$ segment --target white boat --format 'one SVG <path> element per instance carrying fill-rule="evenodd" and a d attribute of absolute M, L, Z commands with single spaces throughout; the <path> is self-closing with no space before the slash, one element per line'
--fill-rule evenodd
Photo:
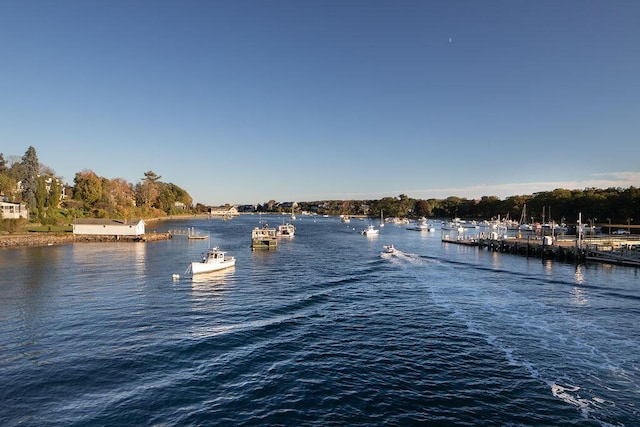
<path fill-rule="evenodd" d="M 341 222 L 344 223 L 350 223 L 350 219 L 348 215 L 342 215 L 341 218 Z"/>
<path fill-rule="evenodd" d="M 388 253 L 393 254 L 397 253 L 397 251 L 393 245 L 394 244 L 390 244 L 388 245 L 384 245 L 385 252 Z"/>
<path fill-rule="evenodd" d="M 278 237 L 293 237 L 295 233 L 295 228 L 292 224 L 288 223 L 280 225 L 279 226 L 276 233 L 277 238 Z"/>
<path fill-rule="evenodd" d="M 459 233 L 463 233 L 464 232 L 464 228 L 454 219 L 453 221 L 443 222 L 442 226 L 442 230 L 449 231 L 455 231 Z"/>
<path fill-rule="evenodd" d="M 384 227 L 384 222 L 383 211 L 381 210 L 380 218 L 380 222 L 379 227 Z"/>
<path fill-rule="evenodd" d="M 361 234 L 364 235 L 377 235 L 379 232 L 379 230 L 374 228 L 372 224 L 370 224 L 367 228 L 361 231 Z"/>
<path fill-rule="evenodd" d="M 218 247 L 210 249 L 206 254 L 203 255 L 201 262 L 192 262 L 190 266 L 192 274 L 206 273 L 216 271 L 235 266 L 235 257 L 225 256 L 226 252 L 220 251 Z"/>
<path fill-rule="evenodd" d="M 523 209 L 521 215 L 520 221 L 518 226 L 518 230 L 521 231 L 529 231 L 533 230 L 533 225 L 527 222 L 526 203 L 523 205 Z"/>
<path fill-rule="evenodd" d="M 422 217 L 419 222 L 418 222 L 412 227 L 408 229 L 410 230 L 423 231 L 431 232 L 435 231 L 435 227 L 432 225 L 430 225 L 425 217 Z"/>

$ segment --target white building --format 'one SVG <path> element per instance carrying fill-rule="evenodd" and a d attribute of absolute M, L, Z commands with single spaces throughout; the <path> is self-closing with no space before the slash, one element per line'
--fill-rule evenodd
<path fill-rule="evenodd" d="M 73 226 L 73 234 L 80 235 L 97 235 L 120 236 L 141 236 L 145 234 L 145 222 L 142 220 L 128 220 L 106 219 L 82 218 L 76 220 Z"/>
<path fill-rule="evenodd" d="M 1 201 L 0 204 L 0 218 L 5 219 L 14 219 L 23 218 L 28 219 L 28 209 L 24 204 Z"/>
<path fill-rule="evenodd" d="M 237 204 L 232 206 L 222 207 L 210 207 L 209 210 L 209 215 L 214 216 L 222 216 L 224 217 L 239 216 Z"/>

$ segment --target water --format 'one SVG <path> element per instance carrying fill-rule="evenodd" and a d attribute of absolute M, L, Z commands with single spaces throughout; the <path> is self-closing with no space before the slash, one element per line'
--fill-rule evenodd
<path fill-rule="evenodd" d="M 353 220 L 348 227 L 334 218 L 303 218 L 297 221 L 295 238 L 281 241 L 276 251 L 251 252 L 250 232 L 260 218 L 245 216 L 228 221 L 197 219 L 159 223 L 158 230 L 193 227 L 199 233 L 210 233 L 210 242 L 182 239 L 145 243 L 103 243 L 0 250 L 0 426 L 99 425 L 519 425 L 638 425 L 640 394 L 640 281 L 637 269 L 599 265 L 576 266 L 440 243 L 440 234 L 411 231 L 389 224 L 376 236 L 364 237 L 357 232 L 368 224 Z M 196 278 L 195 282 L 182 276 L 189 262 L 197 259 L 211 245 L 219 245 L 237 258 L 236 268 Z M 381 253 L 389 242 L 401 251 L 396 255 Z M 273 226 L 283 222 L 280 216 L 268 218 Z"/>

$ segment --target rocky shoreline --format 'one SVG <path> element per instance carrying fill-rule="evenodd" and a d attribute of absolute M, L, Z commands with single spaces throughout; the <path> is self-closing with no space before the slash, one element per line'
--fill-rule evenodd
<path fill-rule="evenodd" d="M 76 235 L 69 233 L 32 233 L 12 235 L 0 235 L 0 248 L 48 246 L 76 243 L 101 242 L 146 242 L 172 239 L 171 233 L 157 232 L 150 232 L 140 237 L 103 235 L 99 236 L 85 235 Z"/>
<path fill-rule="evenodd" d="M 148 242 L 172 239 L 171 233 L 150 231 L 147 231 L 144 236 L 140 237 L 103 235 L 99 236 L 87 235 L 75 235 L 70 232 L 65 233 L 45 232 L 33 232 L 14 234 L 0 234 L 0 248 L 25 247 L 46 246 L 88 242 Z M 151 223 L 172 220 L 178 220 L 198 218 L 208 218 L 208 214 L 191 214 L 187 215 L 178 215 L 144 219 L 145 223 Z"/>

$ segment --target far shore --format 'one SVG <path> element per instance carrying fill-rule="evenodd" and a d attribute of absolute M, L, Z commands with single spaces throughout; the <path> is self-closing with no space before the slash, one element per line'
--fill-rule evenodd
<path fill-rule="evenodd" d="M 208 218 L 211 216 L 205 212 L 200 214 L 177 215 L 149 218 L 142 218 L 147 223 L 158 221 L 173 220 L 187 219 L 200 218 Z"/>

